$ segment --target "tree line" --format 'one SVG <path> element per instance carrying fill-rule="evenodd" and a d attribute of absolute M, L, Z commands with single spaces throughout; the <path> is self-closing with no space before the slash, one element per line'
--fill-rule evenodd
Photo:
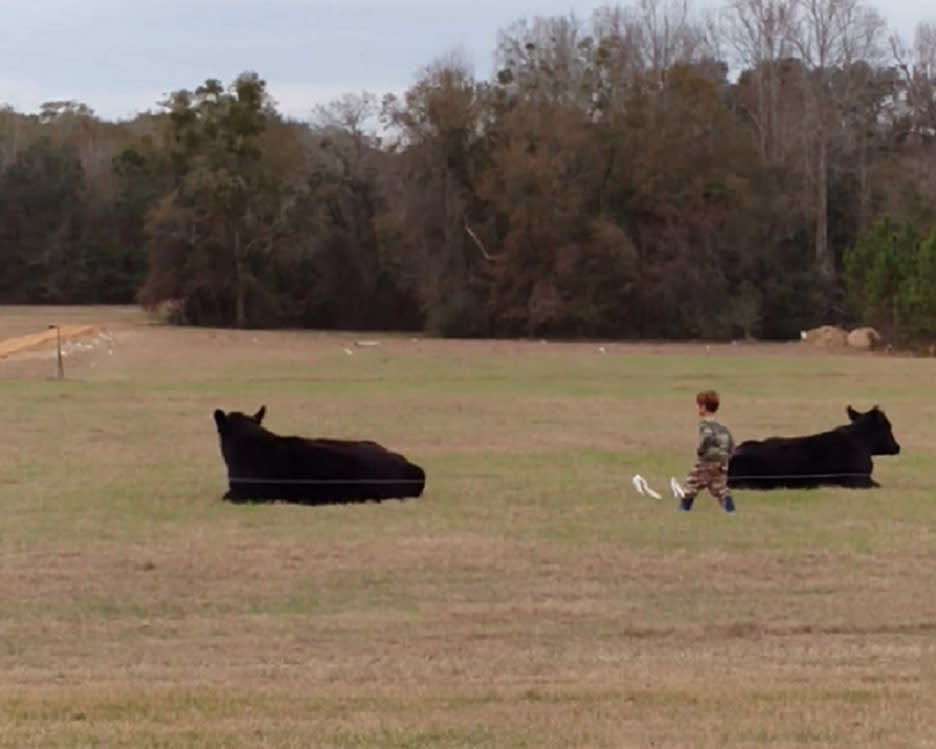
<path fill-rule="evenodd" d="M 178 324 L 421 330 L 447 336 L 790 338 L 806 327 L 825 322 L 876 324 L 895 337 L 936 336 L 936 24 L 921 23 L 910 43 L 891 33 L 880 13 L 862 0 L 735 0 L 714 14 L 697 14 L 682 0 L 639 0 L 601 9 L 584 22 L 571 15 L 520 21 L 498 34 L 496 75 L 479 79 L 456 53 L 434 61 L 402 96 L 350 92 L 300 122 L 280 114 L 260 75 L 247 71 L 228 84 L 212 79 L 169 95 L 158 111 L 119 122 L 104 121 L 80 101 L 49 102 L 32 114 L 0 109 L 0 303 L 135 303 L 168 310 Z"/>

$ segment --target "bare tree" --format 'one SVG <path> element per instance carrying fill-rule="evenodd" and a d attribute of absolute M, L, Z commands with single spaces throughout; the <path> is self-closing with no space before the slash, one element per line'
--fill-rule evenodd
<path fill-rule="evenodd" d="M 346 93 L 325 105 L 318 105 L 315 109 L 313 115 L 313 124 L 322 130 L 336 130 L 350 134 L 357 141 L 363 141 L 372 131 L 367 127 L 368 123 L 373 123 L 374 119 L 379 113 L 380 109 L 377 96 L 372 93 L 364 91 L 360 93 Z"/>
<path fill-rule="evenodd" d="M 19 152 L 21 137 L 21 123 L 25 118 L 9 106 L 3 105 L 0 109 L 0 170 L 4 170 L 16 161 Z"/>
<path fill-rule="evenodd" d="M 644 63 L 655 75 L 662 84 L 667 70 L 676 63 L 696 61 L 704 46 L 705 35 L 703 29 L 693 19 L 689 0 L 639 0 L 634 10 L 635 20 L 640 30 L 640 43 Z"/>
<path fill-rule="evenodd" d="M 642 77 L 645 71 L 642 50 L 643 33 L 632 12 L 617 5 L 598 8 L 593 15 L 591 25 L 591 71 L 592 107 L 597 117 L 607 123 L 624 118 L 629 109 L 630 94 L 634 91 L 634 83 Z"/>
<path fill-rule="evenodd" d="M 815 199 L 815 253 L 819 271 L 830 279 L 835 274 L 835 259 L 829 247 L 828 224 L 828 162 L 829 142 L 838 104 L 830 82 L 834 72 L 845 70 L 859 62 L 871 64 L 880 59 L 883 51 L 881 44 L 886 26 L 881 16 L 861 0 L 801 0 L 792 38 L 796 51 L 807 69 L 805 93 L 809 108 L 809 127 L 804 128 L 804 134 L 811 131 L 814 136 L 812 142 L 807 138 L 808 171 L 811 175 Z"/>
<path fill-rule="evenodd" d="M 890 41 L 892 54 L 897 67 L 901 74 L 904 93 L 904 100 L 898 105 L 906 108 L 909 116 L 908 135 L 918 141 L 936 135 L 936 22 L 922 22 L 917 25 L 913 46 L 907 46 L 898 35 L 892 35 Z"/>
<path fill-rule="evenodd" d="M 792 51 L 791 33 L 795 22 L 798 0 L 733 0 L 723 12 L 725 34 L 738 60 L 751 69 L 755 84 L 757 101 L 756 111 L 750 113 L 758 132 L 762 157 L 767 164 L 776 164 L 780 159 L 782 131 L 779 124 L 781 63 Z"/>
<path fill-rule="evenodd" d="M 507 92 L 523 99 L 535 99 L 552 104 L 587 107 L 588 90 L 585 84 L 586 58 L 582 52 L 590 41 L 584 37 L 582 23 L 573 15 L 547 18 L 537 17 L 530 22 L 523 20 L 513 24 L 498 34 L 497 55 L 498 80 Z"/>
<path fill-rule="evenodd" d="M 900 175 L 928 207 L 926 212 L 931 213 L 932 195 L 936 194 L 936 22 L 921 22 L 916 27 L 913 45 L 908 45 L 896 35 L 891 36 L 891 50 L 900 76 L 899 89 L 889 109 L 895 138 L 903 144 L 903 153 L 894 155 L 900 161 Z M 902 209 L 907 202 L 903 195 L 898 202 Z"/>

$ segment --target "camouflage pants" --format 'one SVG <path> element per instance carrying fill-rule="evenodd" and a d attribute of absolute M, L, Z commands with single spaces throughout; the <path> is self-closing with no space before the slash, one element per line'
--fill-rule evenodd
<path fill-rule="evenodd" d="M 707 489 L 720 503 L 724 502 L 725 497 L 730 494 L 727 483 L 727 464 L 719 462 L 705 462 L 697 460 L 688 476 L 685 489 L 686 499 L 694 499 L 702 489 Z"/>

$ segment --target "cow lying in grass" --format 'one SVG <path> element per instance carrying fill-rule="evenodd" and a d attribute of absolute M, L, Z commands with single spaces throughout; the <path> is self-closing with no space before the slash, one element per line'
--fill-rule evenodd
<path fill-rule="evenodd" d="M 747 441 L 739 444 L 729 463 L 728 487 L 741 489 L 812 488 L 825 485 L 859 488 L 879 487 L 871 477 L 873 469 L 872 455 L 898 455 L 901 448 L 893 436 L 891 424 L 882 410 L 875 406 L 869 412 L 861 413 L 848 406 L 847 411 L 850 423 L 819 434 L 791 438 L 774 437 L 761 441 Z"/>
<path fill-rule="evenodd" d="M 425 474 L 422 468 L 373 441 L 313 439 L 273 434 L 261 425 L 267 409 L 263 405 L 255 415 L 215 410 L 214 417 L 219 437 L 221 452 L 227 467 L 229 489 L 223 499 L 235 502 L 280 500 L 304 504 L 329 504 L 420 497 L 425 487 Z"/>

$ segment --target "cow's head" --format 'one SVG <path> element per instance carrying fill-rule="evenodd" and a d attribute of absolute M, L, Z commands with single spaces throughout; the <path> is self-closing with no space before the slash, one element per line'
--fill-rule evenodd
<path fill-rule="evenodd" d="M 900 446 L 893 435 L 891 424 L 883 411 L 876 405 L 870 410 L 864 413 L 856 411 L 849 405 L 846 410 L 854 430 L 859 433 L 872 455 L 896 455 L 900 453 Z"/>
<path fill-rule="evenodd" d="M 239 412 L 230 412 L 226 414 L 221 410 L 217 408 L 214 412 L 214 418 L 219 434 L 225 434 L 246 427 L 250 429 L 260 426 L 267 410 L 264 404 L 254 415 L 249 415 Z"/>

